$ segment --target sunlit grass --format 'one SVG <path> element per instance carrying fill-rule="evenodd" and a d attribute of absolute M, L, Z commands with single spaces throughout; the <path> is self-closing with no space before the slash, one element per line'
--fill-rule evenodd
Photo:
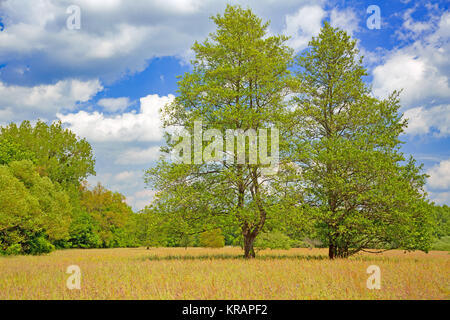
<path fill-rule="evenodd" d="M 450 299 L 450 255 L 446 252 L 435 251 L 428 254 L 419 252 L 407 253 L 392 251 L 381 254 L 361 254 L 346 260 L 329 261 L 326 257 L 327 251 L 323 249 L 266 250 L 258 252 L 258 258 L 250 261 L 242 259 L 242 251 L 238 248 L 227 247 L 222 249 L 188 248 L 159 248 L 101 249 L 57 251 L 45 256 L 0 257 L 0 299 Z M 69 265 L 78 265 L 82 271 L 81 290 L 68 290 L 65 284 L 69 275 L 65 273 Z M 367 267 L 374 264 L 381 268 L 381 290 L 370 290 L 366 288 Z"/>

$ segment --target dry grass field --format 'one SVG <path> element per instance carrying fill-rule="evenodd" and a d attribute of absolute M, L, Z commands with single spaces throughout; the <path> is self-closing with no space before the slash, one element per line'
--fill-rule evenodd
<path fill-rule="evenodd" d="M 0 257 L 0 299 L 450 299 L 450 256 L 448 252 L 435 251 L 428 254 L 419 252 L 409 253 L 394 251 L 378 254 L 362 254 L 349 259 L 330 261 L 326 259 L 326 249 L 314 249 L 268 250 L 258 252 L 258 258 L 248 262 L 240 257 L 242 251 L 238 248 L 209 249 L 199 248 L 161 248 L 147 250 L 143 248 L 120 249 L 60 250 L 45 256 Z M 65 284 L 70 275 L 65 272 L 69 265 L 78 265 L 81 270 L 81 290 L 69 290 Z M 369 275 L 366 271 L 369 265 L 378 265 L 381 271 L 381 290 L 367 290 L 366 282 Z"/>

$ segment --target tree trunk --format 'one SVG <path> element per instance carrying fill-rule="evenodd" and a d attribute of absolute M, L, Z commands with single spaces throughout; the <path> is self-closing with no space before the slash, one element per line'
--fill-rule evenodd
<path fill-rule="evenodd" d="M 329 248 L 329 259 L 334 259 L 336 255 L 336 249 L 333 243 L 330 243 Z"/>
<path fill-rule="evenodd" d="M 254 243 L 255 238 L 253 235 L 249 234 L 245 235 L 244 233 L 244 258 L 248 259 L 253 258 L 255 258 Z"/>

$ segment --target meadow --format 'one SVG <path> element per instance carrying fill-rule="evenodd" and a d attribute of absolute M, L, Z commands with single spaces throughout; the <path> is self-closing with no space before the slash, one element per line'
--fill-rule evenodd
<path fill-rule="evenodd" d="M 242 258 L 241 248 L 227 247 L 219 249 L 193 248 L 149 248 L 87 249 L 59 250 L 43 256 L 26 256 L 0 257 L 0 299 L 279 299 L 450 299 L 450 253 L 442 251 L 404 253 L 400 251 L 391 251 L 380 254 L 360 254 L 348 259 L 327 260 L 325 249 L 310 249 L 268 250 L 259 251 L 256 259 L 248 260 Z M 365 284 L 369 276 L 366 272 L 369 265 L 378 265 L 381 271 L 381 290 L 369 290 Z M 81 271 L 81 289 L 68 290 L 66 283 L 70 275 L 65 272 L 69 265 L 78 265 Z"/>

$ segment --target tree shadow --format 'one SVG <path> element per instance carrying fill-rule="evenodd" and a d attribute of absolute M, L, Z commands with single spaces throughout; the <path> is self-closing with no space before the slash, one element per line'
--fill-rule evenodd
<path fill-rule="evenodd" d="M 154 255 L 141 258 L 144 260 L 157 261 L 175 261 L 179 260 L 183 261 L 188 260 L 244 260 L 242 261 L 249 260 L 249 261 L 256 260 L 326 260 L 329 258 L 324 255 L 258 255 L 252 259 L 245 259 L 243 255 L 220 254 L 216 254 L 212 255 L 170 255 L 164 256 Z"/>

